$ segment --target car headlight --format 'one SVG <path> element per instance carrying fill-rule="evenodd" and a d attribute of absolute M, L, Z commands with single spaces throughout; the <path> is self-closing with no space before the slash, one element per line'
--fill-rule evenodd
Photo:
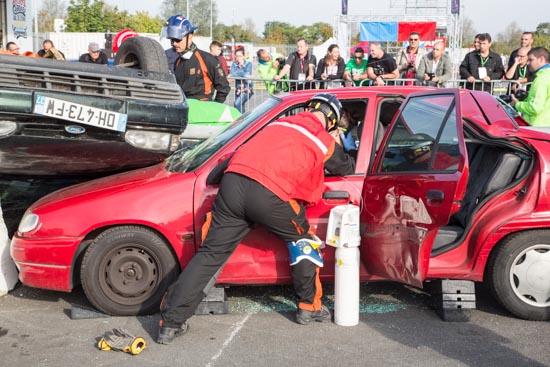
<path fill-rule="evenodd" d="M 153 151 L 168 152 L 172 152 L 176 150 L 180 139 L 179 135 L 176 135 L 168 133 L 137 130 L 128 130 L 125 135 L 125 140 L 130 144 L 135 147 L 142 149 Z"/>
<path fill-rule="evenodd" d="M 20 223 L 18 228 L 18 232 L 23 233 L 24 233 L 32 231 L 37 228 L 39 221 L 39 216 L 33 213 L 29 213 L 24 215 Z"/>
<path fill-rule="evenodd" d="M 8 136 L 12 134 L 16 131 L 17 127 L 16 123 L 12 121 L 0 121 L 0 138 Z"/>

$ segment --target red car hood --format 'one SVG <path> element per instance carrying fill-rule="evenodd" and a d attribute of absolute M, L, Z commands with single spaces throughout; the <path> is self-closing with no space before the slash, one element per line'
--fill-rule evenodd
<path fill-rule="evenodd" d="M 56 191 L 42 198 L 33 204 L 30 208 L 31 210 L 36 207 L 45 207 L 53 203 L 57 203 L 68 198 L 76 199 L 84 195 L 99 196 L 107 192 L 112 193 L 116 191 L 125 191 L 130 188 L 148 183 L 171 175 L 172 174 L 164 169 L 165 163 L 139 169 L 101 178 L 78 184 Z"/>

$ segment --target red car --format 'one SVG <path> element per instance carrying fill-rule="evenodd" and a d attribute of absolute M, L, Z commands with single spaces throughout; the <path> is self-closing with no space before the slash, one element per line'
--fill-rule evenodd
<path fill-rule="evenodd" d="M 550 315 L 550 135 L 530 127 L 508 106 L 488 93 L 455 89 L 429 89 L 417 87 L 369 87 L 331 90 L 359 123 L 357 130 L 358 150 L 355 174 L 344 177 L 326 177 L 323 200 L 308 208 L 308 217 L 318 236 L 325 238 L 329 211 L 335 206 L 351 202 L 361 207 L 361 280 L 393 280 L 421 287 L 424 281 L 432 279 L 485 280 L 504 307 L 519 317 L 535 320 L 548 320 Z M 167 285 L 173 281 L 201 244 L 201 227 L 219 188 L 210 173 L 252 136 L 275 119 L 297 113 L 316 92 L 305 91 L 271 98 L 230 125 L 225 131 L 188 151 L 177 152 L 161 164 L 84 183 L 58 191 L 38 201 L 28 209 L 12 242 L 11 253 L 19 268 L 21 281 L 28 286 L 69 292 L 80 282 L 91 304 L 106 313 L 120 315 L 155 312 Z M 226 264 L 218 278 L 218 285 L 287 283 L 291 280 L 287 249 L 283 242 L 261 228 L 254 228 Z M 322 279 L 331 281 L 334 275 L 334 248 L 325 248 Z"/>

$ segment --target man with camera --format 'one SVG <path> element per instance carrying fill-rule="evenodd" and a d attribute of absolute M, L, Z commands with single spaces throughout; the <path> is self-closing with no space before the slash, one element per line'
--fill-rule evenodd
<path fill-rule="evenodd" d="M 369 52 L 370 56 L 367 65 L 367 76 L 373 81 L 373 85 L 378 86 L 386 85 L 385 79 L 397 79 L 399 76 L 399 71 L 395 60 L 383 51 L 380 42 L 372 42 L 369 47 Z"/>
<path fill-rule="evenodd" d="M 421 60 L 427 53 L 425 49 L 420 47 L 420 32 L 411 32 L 409 36 L 409 45 L 399 51 L 397 58 L 397 64 L 401 73 L 400 77 L 403 79 L 415 79 L 418 68 Z M 406 82 L 406 85 L 411 85 L 415 82 Z"/>
<path fill-rule="evenodd" d="M 443 42 L 439 41 L 434 43 L 433 50 L 429 53 L 422 57 L 418 66 L 416 77 L 423 85 L 432 86 L 445 87 L 445 83 L 452 78 L 452 63 L 450 57 L 445 52 L 445 47 Z"/>
<path fill-rule="evenodd" d="M 517 111 L 521 113 L 523 118 L 532 126 L 550 126 L 550 54 L 548 50 L 543 47 L 537 47 L 530 50 L 527 55 L 527 64 L 530 70 L 536 74 L 535 78 L 525 100 L 520 102 L 513 93 L 511 104 Z"/>

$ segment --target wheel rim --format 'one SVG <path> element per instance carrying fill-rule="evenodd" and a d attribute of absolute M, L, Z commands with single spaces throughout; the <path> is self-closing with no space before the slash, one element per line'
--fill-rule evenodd
<path fill-rule="evenodd" d="M 537 244 L 522 251 L 513 261 L 510 273 L 510 281 L 513 291 L 520 300 L 532 306 L 539 307 L 546 307 L 550 306 L 550 245 L 544 244 Z"/>
<path fill-rule="evenodd" d="M 136 244 L 137 245 L 126 245 L 115 248 L 108 253 L 100 263 L 99 272 L 99 281 L 101 289 L 110 299 L 124 305 L 131 305 L 140 304 L 151 297 L 156 290 L 160 281 L 161 267 L 159 259 L 155 255 L 155 254 Z"/>

